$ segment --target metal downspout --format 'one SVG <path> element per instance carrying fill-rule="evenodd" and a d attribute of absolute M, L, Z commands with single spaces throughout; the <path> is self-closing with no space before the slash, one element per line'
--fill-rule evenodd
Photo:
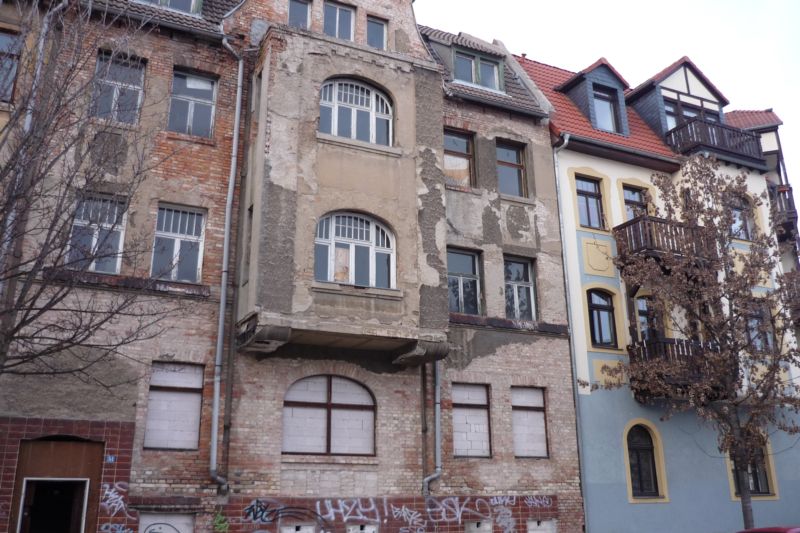
<path fill-rule="evenodd" d="M 440 366 L 440 361 L 434 361 L 434 422 L 435 444 L 435 472 L 423 479 L 423 495 L 430 495 L 430 483 L 440 478 L 442 474 L 442 444 L 441 421 L 441 389 Z"/>
<path fill-rule="evenodd" d="M 558 154 L 568 146 L 570 139 L 570 133 L 561 134 L 562 142 L 553 151 L 555 176 L 558 205 L 559 226 L 562 239 L 562 266 L 565 284 L 565 293 L 568 321 L 571 326 L 572 310 L 570 292 L 569 274 L 564 239 L 564 224 L 562 204 L 563 199 L 559 175 L 560 171 Z M 572 388 L 576 422 L 576 442 L 577 440 L 580 483 L 580 488 L 584 518 L 584 524 L 586 524 L 586 500 L 584 496 L 584 485 L 583 478 L 584 472 L 582 467 L 584 463 L 583 456 L 584 450 L 582 444 L 581 432 L 579 426 L 581 418 L 578 390 L 576 380 L 577 373 L 573 337 L 574 328 L 570 327 L 569 342 L 570 361 L 572 376 Z"/>
<path fill-rule="evenodd" d="M 228 187 L 226 201 L 222 264 L 222 269 L 220 285 L 220 296 L 218 312 L 218 320 L 213 389 L 211 439 L 210 448 L 209 473 L 212 480 L 224 488 L 227 484 L 227 479 L 219 474 L 217 468 L 221 377 L 223 360 L 229 267 L 231 231 L 232 210 L 238 160 L 239 136 L 243 90 L 244 58 L 233 49 L 228 41 L 227 37 L 223 37 L 222 45 L 238 60 L 237 86 L 233 138 Z"/>

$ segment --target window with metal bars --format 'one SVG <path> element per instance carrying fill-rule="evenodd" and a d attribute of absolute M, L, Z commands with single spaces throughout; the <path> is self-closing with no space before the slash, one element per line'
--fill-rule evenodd
<path fill-rule="evenodd" d="M 158 213 L 151 271 L 152 277 L 166 280 L 193 283 L 198 283 L 201 278 L 201 271 L 203 248 L 205 215 L 200 211 L 188 208 L 167 206 L 159 206 Z"/>
<path fill-rule="evenodd" d="M 324 217 L 318 222 L 315 243 L 314 271 L 316 280 L 368 287 L 395 288 L 395 256 L 394 237 L 386 227 L 372 219 L 363 215 L 352 213 L 334 213 Z"/>
<path fill-rule="evenodd" d="M 97 195 L 82 198 L 78 201 L 72 225 L 66 266 L 73 269 L 112 274 L 120 273 L 123 242 L 126 205 L 122 200 L 108 196 Z"/>
<path fill-rule="evenodd" d="M 319 132 L 375 144 L 390 146 L 392 142 L 392 107 L 388 98 L 378 90 L 361 83 L 350 80 L 338 80 L 328 82 L 321 88 Z"/>

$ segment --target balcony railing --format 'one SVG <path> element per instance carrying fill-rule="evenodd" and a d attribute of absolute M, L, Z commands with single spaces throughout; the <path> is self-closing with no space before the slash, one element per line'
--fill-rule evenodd
<path fill-rule="evenodd" d="M 764 160 L 758 135 L 716 122 L 709 121 L 699 118 L 694 118 L 686 121 L 669 131 L 665 135 L 667 144 L 675 151 L 682 154 L 692 152 L 697 149 L 708 149 L 722 155 L 730 155 L 748 162 L 756 163 L 760 166 L 764 166 Z"/>
<path fill-rule="evenodd" d="M 778 185 L 770 188 L 770 195 L 775 211 L 775 221 L 778 238 L 782 241 L 793 237 L 797 232 L 798 212 L 795 205 L 791 186 L 787 185 Z"/>
<path fill-rule="evenodd" d="M 634 358 L 641 362 L 652 361 L 657 360 L 675 362 L 689 362 L 692 358 L 700 356 L 707 347 L 697 341 L 686 339 L 661 338 L 650 340 L 637 342 L 632 345 L 633 353 Z"/>
<path fill-rule="evenodd" d="M 642 253 L 654 255 L 672 254 L 677 255 L 691 256 L 707 259 L 713 257 L 713 247 L 707 243 L 699 229 L 648 215 L 641 215 L 615 227 L 614 231 L 618 248 L 629 253 Z"/>

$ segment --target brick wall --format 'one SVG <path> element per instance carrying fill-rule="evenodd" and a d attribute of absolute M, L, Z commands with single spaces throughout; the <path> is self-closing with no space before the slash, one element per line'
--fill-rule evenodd
<path fill-rule="evenodd" d="M 13 525 L 9 524 L 18 457 L 21 441 L 54 436 L 65 437 L 74 437 L 104 443 L 104 458 L 101 480 L 101 496 L 98 523 L 98 532 L 106 532 L 117 531 L 121 533 L 127 533 L 127 528 L 134 527 L 136 522 L 136 512 L 128 508 L 129 500 L 128 495 L 132 456 L 134 425 L 128 422 L 23 418 L 0 417 L 0 531 L 14 531 Z"/>

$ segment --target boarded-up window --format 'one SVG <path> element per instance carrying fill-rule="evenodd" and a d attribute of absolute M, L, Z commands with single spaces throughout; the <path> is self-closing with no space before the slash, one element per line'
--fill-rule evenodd
<path fill-rule="evenodd" d="M 531 387 L 512 387 L 511 391 L 512 399 L 512 419 L 515 457 L 547 457 L 548 453 L 545 414 L 544 389 Z"/>
<path fill-rule="evenodd" d="M 305 378 L 294 383 L 285 394 L 283 417 L 283 453 L 331 454 L 342 455 L 374 455 L 375 402 L 370 392 L 362 385 L 352 380 L 335 376 L 322 375 Z"/>
<path fill-rule="evenodd" d="M 454 456 L 468 456 L 487 457 L 491 456 L 488 385 L 460 384 L 453 383 L 452 388 Z"/>
<path fill-rule="evenodd" d="M 150 385 L 144 444 L 145 448 L 190 449 L 198 449 L 203 377 L 203 367 L 198 365 L 154 362 Z"/>

